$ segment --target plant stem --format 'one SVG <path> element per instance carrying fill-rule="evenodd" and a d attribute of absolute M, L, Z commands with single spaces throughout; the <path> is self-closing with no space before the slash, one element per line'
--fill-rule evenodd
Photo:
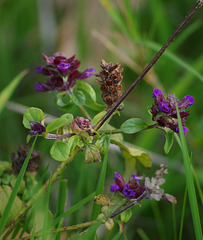
<path fill-rule="evenodd" d="M 36 201 L 37 198 L 48 189 L 49 181 L 48 179 L 47 181 L 40 189 L 27 203 L 22 209 L 17 216 L 13 221 L 11 226 L 7 228 L 1 237 L 1 239 L 6 240 L 9 235 L 13 230 L 18 223 L 22 220 L 29 209 L 33 206 Z M 80 148 L 76 148 L 71 154 L 68 159 L 60 164 L 51 177 L 50 184 L 51 185 L 56 182 L 63 172 L 67 166 L 71 163 L 75 156 L 80 150 Z"/>
<path fill-rule="evenodd" d="M 95 130 L 98 130 L 113 113 L 118 107 L 125 99 L 134 88 L 143 78 L 154 65 L 162 55 L 175 38 L 181 31 L 191 18 L 203 4 L 203 0 L 199 0 L 194 7 L 189 13 L 178 27 L 174 32 L 169 38 L 160 50 L 155 56 L 152 60 L 137 78 L 131 85 L 123 94 L 118 101 L 114 103 L 114 105 L 110 108 L 106 114 L 95 127 Z"/>
<path fill-rule="evenodd" d="M 64 232 L 76 230 L 81 228 L 85 228 L 90 226 L 96 223 L 99 220 L 95 220 L 93 221 L 87 222 L 71 226 L 55 229 L 47 232 L 47 234 L 52 234 L 62 232 Z M 28 240 L 32 237 L 30 236 L 26 237 L 25 237 L 18 239 L 15 240 Z M 35 238 L 39 237 L 43 234 L 41 233 L 37 233 L 39 234 L 35 234 L 34 237 Z"/>

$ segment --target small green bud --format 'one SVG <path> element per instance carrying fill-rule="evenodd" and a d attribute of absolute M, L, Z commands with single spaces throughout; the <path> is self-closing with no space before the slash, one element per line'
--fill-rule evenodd
<path fill-rule="evenodd" d="M 114 222 L 112 218 L 109 218 L 105 223 L 105 225 L 106 229 L 110 231 L 111 230 L 113 229 L 114 223 Z"/>
<path fill-rule="evenodd" d="M 103 194 L 99 194 L 101 195 L 95 196 L 94 200 L 98 205 L 105 206 L 110 206 L 111 205 L 109 197 Z"/>

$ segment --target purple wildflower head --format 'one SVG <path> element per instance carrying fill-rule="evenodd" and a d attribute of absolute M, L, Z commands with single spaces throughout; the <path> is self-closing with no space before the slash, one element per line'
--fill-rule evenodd
<path fill-rule="evenodd" d="M 141 185 L 140 180 L 142 179 L 134 174 L 133 173 L 126 184 L 123 178 L 119 173 L 115 172 L 115 176 L 116 175 L 114 178 L 115 182 L 116 183 L 111 185 L 110 190 L 112 192 L 120 192 L 124 197 L 131 198 L 137 198 L 141 195 L 142 195 L 145 190 L 143 182 Z"/>
<path fill-rule="evenodd" d="M 29 133 L 32 135 L 38 135 L 46 131 L 46 130 L 45 126 L 38 122 L 32 121 L 29 122 L 31 127 L 31 131 Z"/>
<path fill-rule="evenodd" d="M 187 131 L 189 131 L 184 125 L 189 115 L 189 111 L 186 111 L 186 108 L 194 103 L 194 99 L 192 96 L 186 95 L 182 100 L 178 100 L 175 96 L 174 94 L 168 94 L 167 98 L 165 98 L 161 90 L 157 89 L 154 89 L 152 96 L 153 99 L 154 97 L 154 103 L 152 106 L 151 110 L 152 116 L 152 120 L 157 122 L 160 127 L 167 127 L 174 131 L 175 132 L 179 132 L 178 129 L 178 123 L 176 107 L 176 102 L 178 107 L 183 126 L 184 133 Z"/>
<path fill-rule="evenodd" d="M 33 87 L 38 91 L 42 91 L 42 92 L 54 90 L 61 91 L 69 91 L 75 84 L 76 80 L 83 80 L 95 74 L 92 73 L 96 70 L 92 68 L 88 69 L 87 68 L 84 72 L 80 72 L 79 73 L 78 68 L 80 65 L 80 61 L 76 59 L 75 60 L 75 56 L 73 56 L 67 59 L 62 53 L 57 53 L 50 57 L 49 57 L 44 54 L 43 53 L 44 58 L 47 63 L 45 66 L 40 66 L 36 68 L 36 69 L 38 73 L 43 75 L 48 76 L 47 82 L 45 83 L 38 83 Z"/>

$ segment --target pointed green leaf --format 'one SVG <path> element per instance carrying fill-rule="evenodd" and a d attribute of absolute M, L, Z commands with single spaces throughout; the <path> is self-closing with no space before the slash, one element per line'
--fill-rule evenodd
<path fill-rule="evenodd" d="M 132 215 L 132 211 L 133 210 L 129 209 L 125 211 L 120 214 L 122 224 L 123 223 L 127 223 L 130 219 Z"/>
<path fill-rule="evenodd" d="M 145 167 L 150 167 L 152 166 L 151 162 L 151 158 L 150 157 L 147 153 L 142 150 L 132 147 L 126 145 L 119 141 L 114 140 L 116 139 L 111 139 L 111 143 L 115 144 L 120 147 L 122 154 L 126 161 L 126 165 L 127 165 L 129 169 L 135 169 L 135 165 L 137 160 Z"/>
<path fill-rule="evenodd" d="M 79 106 L 85 105 L 84 104 L 86 99 L 84 93 L 82 91 L 78 90 L 74 90 L 73 92 L 74 93 L 70 95 L 71 99 L 73 102 L 74 103 Z"/>
<path fill-rule="evenodd" d="M 46 128 L 46 132 L 51 132 L 56 130 L 59 129 L 59 128 L 69 124 L 70 123 L 69 119 L 64 118 L 60 118 L 58 119 L 57 119 L 48 124 Z"/>
<path fill-rule="evenodd" d="M 101 156 L 99 150 L 96 146 L 91 144 L 87 144 L 86 146 L 85 157 L 85 163 L 100 162 L 101 160 Z"/>
<path fill-rule="evenodd" d="M 76 82 L 75 88 L 79 88 L 83 90 L 91 97 L 94 102 L 96 102 L 96 94 L 93 88 L 87 83 L 83 81 L 77 81 L 77 84 Z"/>
<path fill-rule="evenodd" d="M 147 128 L 148 125 L 141 119 L 137 118 L 132 118 L 130 119 L 129 119 L 122 124 L 120 128 L 124 133 L 130 134 L 138 132 Z"/>
<path fill-rule="evenodd" d="M 95 145 L 99 150 L 101 154 L 104 154 L 106 151 L 109 139 L 109 137 L 108 136 L 104 134 L 100 139 L 96 141 Z"/>
<path fill-rule="evenodd" d="M 41 109 L 33 107 L 29 108 L 25 111 L 25 112 L 23 116 L 23 124 L 25 127 L 26 128 L 31 129 L 30 124 L 29 122 L 31 121 L 40 122 L 43 118 L 43 111 Z"/>
<path fill-rule="evenodd" d="M 19 83 L 22 79 L 28 72 L 29 71 L 25 70 L 23 71 L 13 79 L 10 83 L 0 94 L 0 114 L 3 109 L 5 105 L 9 99 Z"/>
<path fill-rule="evenodd" d="M 92 126 L 94 126 L 105 116 L 106 112 L 107 111 L 101 111 L 101 112 L 94 116 L 94 118 L 92 120 Z"/>
<path fill-rule="evenodd" d="M 73 120 L 73 115 L 69 113 L 65 113 L 67 114 L 63 114 L 60 118 L 64 118 L 70 121 L 69 122 L 68 124 L 72 122 Z"/>
<path fill-rule="evenodd" d="M 165 140 L 164 150 L 167 155 L 168 154 L 173 144 L 173 140 L 174 132 L 172 130 L 170 130 L 166 132 L 165 133 L 166 142 Z"/>

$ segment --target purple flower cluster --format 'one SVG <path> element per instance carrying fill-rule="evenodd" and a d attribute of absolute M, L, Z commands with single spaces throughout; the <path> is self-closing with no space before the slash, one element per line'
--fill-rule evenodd
<path fill-rule="evenodd" d="M 190 111 L 186 111 L 186 108 L 194 103 L 194 98 L 191 96 L 187 95 L 181 100 L 177 100 L 177 99 L 174 94 L 168 94 L 166 100 L 161 90 L 157 89 L 154 89 L 152 96 L 154 99 L 154 103 L 152 106 L 151 110 L 152 116 L 152 120 L 157 122 L 159 126 L 163 127 L 167 127 L 174 131 L 175 132 L 179 132 L 178 121 L 177 116 L 176 105 L 176 101 L 178 107 L 183 126 L 183 129 L 184 133 L 189 130 L 188 128 L 183 125 L 186 121 Z"/>
<path fill-rule="evenodd" d="M 127 183 L 126 184 L 123 178 L 119 173 L 115 172 L 115 176 L 116 175 L 114 178 L 115 182 L 116 183 L 111 185 L 110 190 L 112 192 L 119 192 L 125 197 L 136 199 L 137 198 L 143 194 L 145 190 L 145 186 L 143 182 L 141 185 L 140 180 L 141 178 L 136 176 L 135 174 L 132 174 Z"/>
<path fill-rule="evenodd" d="M 31 131 L 29 133 L 32 135 L 38 135 L 44 133 L 42 132 L 46 132 L 46 130 L 45 126 L 38 122 L 32 121 L 29 122 L 31 127 Z"/>
<path fill-rule="evenodd" d="M 37 91 L 41 91 L 42 92 L 54 90 L 61 91 L 69 91 L 75 84 L 76 80 L 82 80 L 91 76 L 92 76 L 95 69 L 90 68 L 85 70 L 84 72 L 80 72 L 77 70 L 80 64 L 79 60 L 75 59 L 75 56 L 71 56 L 73 57 L 67 59 L 62 53 L 56 53 L 51 57 L 49 57 L 44 54 L 43 53 L 44 58 L 47 63 L 46 66 L 41 66 L 37 67 L 37 72 L 46 76 L 48 76 L 47 83 L 42 83 L 38 82 L 34 87 Z"/>

